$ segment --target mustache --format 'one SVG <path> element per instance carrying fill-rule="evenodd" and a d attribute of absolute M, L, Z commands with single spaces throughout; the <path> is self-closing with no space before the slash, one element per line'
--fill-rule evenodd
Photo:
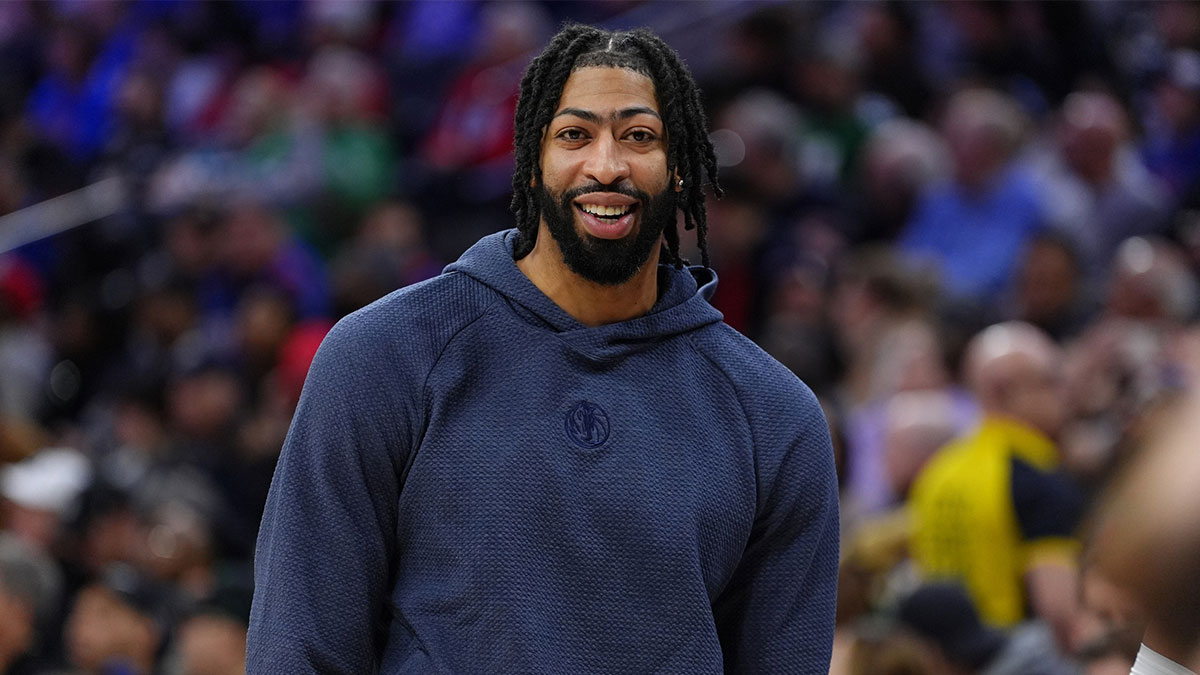
<path fill-rule="evenodd" d="M 560 199 L 565 206 L 576 199 L 585 195 L 595 193 L 615 193 L 630 197 L 644 203 L 650 200 L 650 195 L 646 193 L 623 184 L 617 183 L 606 185 L 594 182 L 565 191 Z"/>

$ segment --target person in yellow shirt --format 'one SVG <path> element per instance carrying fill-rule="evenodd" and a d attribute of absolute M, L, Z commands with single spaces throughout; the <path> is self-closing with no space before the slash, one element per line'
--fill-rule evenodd
<path fill-rule="evenodd" d="M 956 579 L 966 588 L 982 619 L 995 627 L 1009 627 L 1033 616 L 1047 621 L 1060 645 L 1067 646 L 1077 601 L 1076 559 L 1078 544 L 1073 535 L 1083 507 L 1082 492 L 1060 468 L 1055 439 L 1063 424 L 1065 414 L 1060 388 L 1061 351 L 1042 331 L 1026 323 L 1011 322 L 991 326 L 974 337 L 968 346 L 964 365 L 967 383 L 979 401 L 983 417 L 977 428 L 941 449 L 916 478 L 908 503 L 912 524 L 909 549 L 919 571 L 929 579 Z"/>

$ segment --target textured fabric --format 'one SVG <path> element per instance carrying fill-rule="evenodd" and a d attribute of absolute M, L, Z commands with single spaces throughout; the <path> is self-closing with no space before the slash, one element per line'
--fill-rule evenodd
<path fill-rule="evenodd" d="M 512 260 L 512 231 L 483 238 L 438 278 L 401 290 L 339 322 L 319 349 L 276 471 L 259 537 L 248 655 L 249 673 L 827 673 L 832 640 L 838 540 L 836 486 L 828 428 L 812 393 L 792 374 L 727 325 L 706 301 L 716 283 L 710 270 L 659 268 L 660 299 L 648 315 L 616 324 L 586 328 L 554 304 L 523 275 Z"/>
<path fill-rule="evenodd" d="M 1036 512 L 1065 501 L 1060 493 L 1031 494 L 1034 489 L 1045 489 L 1052 481 L 1023 479 L 1020 499 L 1026 520 L 1023 524 L 1013 497 L 1012 470 L 1018 460 L 1022 470 L 1052 473 L 1058 465 L 1058 452 L 1050 440 L 1032 428 L 1010 421 L 993 417 L 985 418 L 975 432 L 941 449 L 916 478 L 908 503 L 912 520 L 911 553 L 921 573 L 928 577 L 957 579 L 963 583 L 985 622 L 1007 628 L 1027 617 L 1023 577 L 1032 562 L 1043 559 L 1049 549 L 1061 550 L 1065 542 L 1078 546 L 1059 531 L 1074 529 L 1074 525 L 1053 529 L 1035 521 Z M 1022 533 L 1023 526 L 1039 536 L 1026 538 Z"/>

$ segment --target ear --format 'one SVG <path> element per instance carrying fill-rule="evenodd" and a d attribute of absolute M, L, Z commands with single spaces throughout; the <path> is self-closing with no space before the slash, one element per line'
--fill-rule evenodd
<path fill-rule="evenodd" d="M 682 177 L 678 174 L 678 170 L 677 168 L 673 170 L 674 184 L 675 182 L 674 189 L 677 193 L 682 191 L 684 184 Z"/>

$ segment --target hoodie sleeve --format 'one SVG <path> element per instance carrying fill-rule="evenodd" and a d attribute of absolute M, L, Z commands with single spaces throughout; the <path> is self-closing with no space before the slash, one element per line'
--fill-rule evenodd
<path fill-rule="evenodd" d="M 395 341 L 364 315 L 352 315 L 335 326 L 320 347 L 313 362 L 275 472 L 257 542 L 254 595 L 248 639 L 247 673 L 341 674 L 374 672 L 386 625 L 400 484 L 419 407 L 422 380 L 420 360 L 391 353 Z"/>
<path fill-rule="evenodd" d="M 784 384 L 779 377 L 752 378 L 742 391 L 755 449 L 759 502 L 756 517 L 741 561 L 713 608 L 728 673 L 797 673 L 824 675 L 828 670 L 833 640 L 839 532 L 836 478 L 829 430 L 814 394 L 788 372 Z"/>

